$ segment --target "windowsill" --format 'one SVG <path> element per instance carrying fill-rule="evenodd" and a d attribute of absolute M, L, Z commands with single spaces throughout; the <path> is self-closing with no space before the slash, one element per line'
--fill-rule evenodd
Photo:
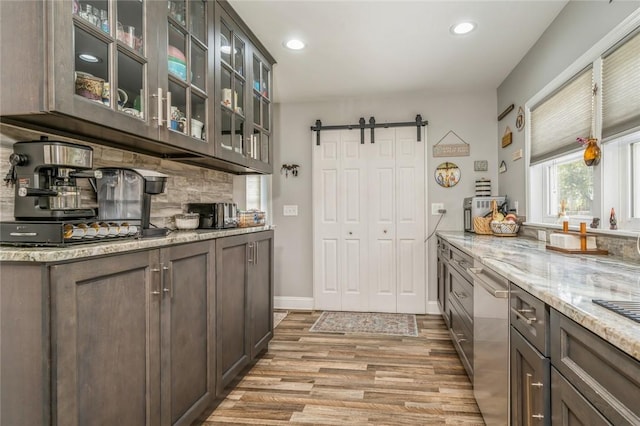
<path fill-rule="evenodd" d="M 613 236 L 620 237 L 630 237 L 637 238 L 640 231 L 626 230 L 595 229 L 587 227 L 587 234 L 596 234 Z M 533 222 L 524 222 L 523 225 L 527 226 L 561 230 L 563 225 L 559 224 L 539 223 Z M 569 230 L 579 232 L 579 226 L 569 226 Z"/>

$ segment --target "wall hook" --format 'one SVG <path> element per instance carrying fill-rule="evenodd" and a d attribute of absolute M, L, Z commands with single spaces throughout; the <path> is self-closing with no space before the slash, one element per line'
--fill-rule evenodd
<path fill-rule="evenodd" d="M 298 169 L 300 166 L 296 164 L 283 164 L 280 171 L 282 175 L 283 171 L 285 174 L 285 176 L 287 179 L 290 172 L 294 177 L 298 177 Z"/>

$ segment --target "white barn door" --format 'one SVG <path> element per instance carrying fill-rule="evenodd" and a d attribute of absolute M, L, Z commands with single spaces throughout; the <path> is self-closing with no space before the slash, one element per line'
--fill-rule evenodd
<path fill-rule="evenodd" d="M 358 311 L 425 313 L 426 307 L 425 209 L 424 137 L 422 142 L 416 142 L 416 128 L 375 129 L 375 143 L 371 144 L 369 137 L 370 131 L 366 133 L 365 144 L 361 144 L 359 130 L 322 131 L 320 146 L 315 145 L 315 133 L 313 155 L 314 254 L 314 300 L 316 309 Z"/>

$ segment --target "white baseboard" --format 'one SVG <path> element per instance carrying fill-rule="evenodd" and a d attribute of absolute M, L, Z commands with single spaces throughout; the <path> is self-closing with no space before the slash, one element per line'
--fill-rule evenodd
<path fill-rule="evenodd" d="M 313 310 L 314 306 L 314 299 L 311 297 L 297 297 L 275 296 L 274 299 L 274 308 L 277 309 L 307 310 Z"/>
<path fill-rule="evenodd" d="M 429 314 L 435 314 L 439 315 L 441 314 L 437 301 L 427 301 L 427 309 L 426 313 Z"/>

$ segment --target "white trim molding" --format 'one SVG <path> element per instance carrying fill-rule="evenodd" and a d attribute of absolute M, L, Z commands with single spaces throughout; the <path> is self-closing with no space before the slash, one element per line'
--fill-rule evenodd
<path fill-rule="evenodd" d="M 311 297 L 297 297 L 275 296 L 274 299 L 274 308 L 277 309 L 305 310 L 314 310 L 314 299 Z"/>

